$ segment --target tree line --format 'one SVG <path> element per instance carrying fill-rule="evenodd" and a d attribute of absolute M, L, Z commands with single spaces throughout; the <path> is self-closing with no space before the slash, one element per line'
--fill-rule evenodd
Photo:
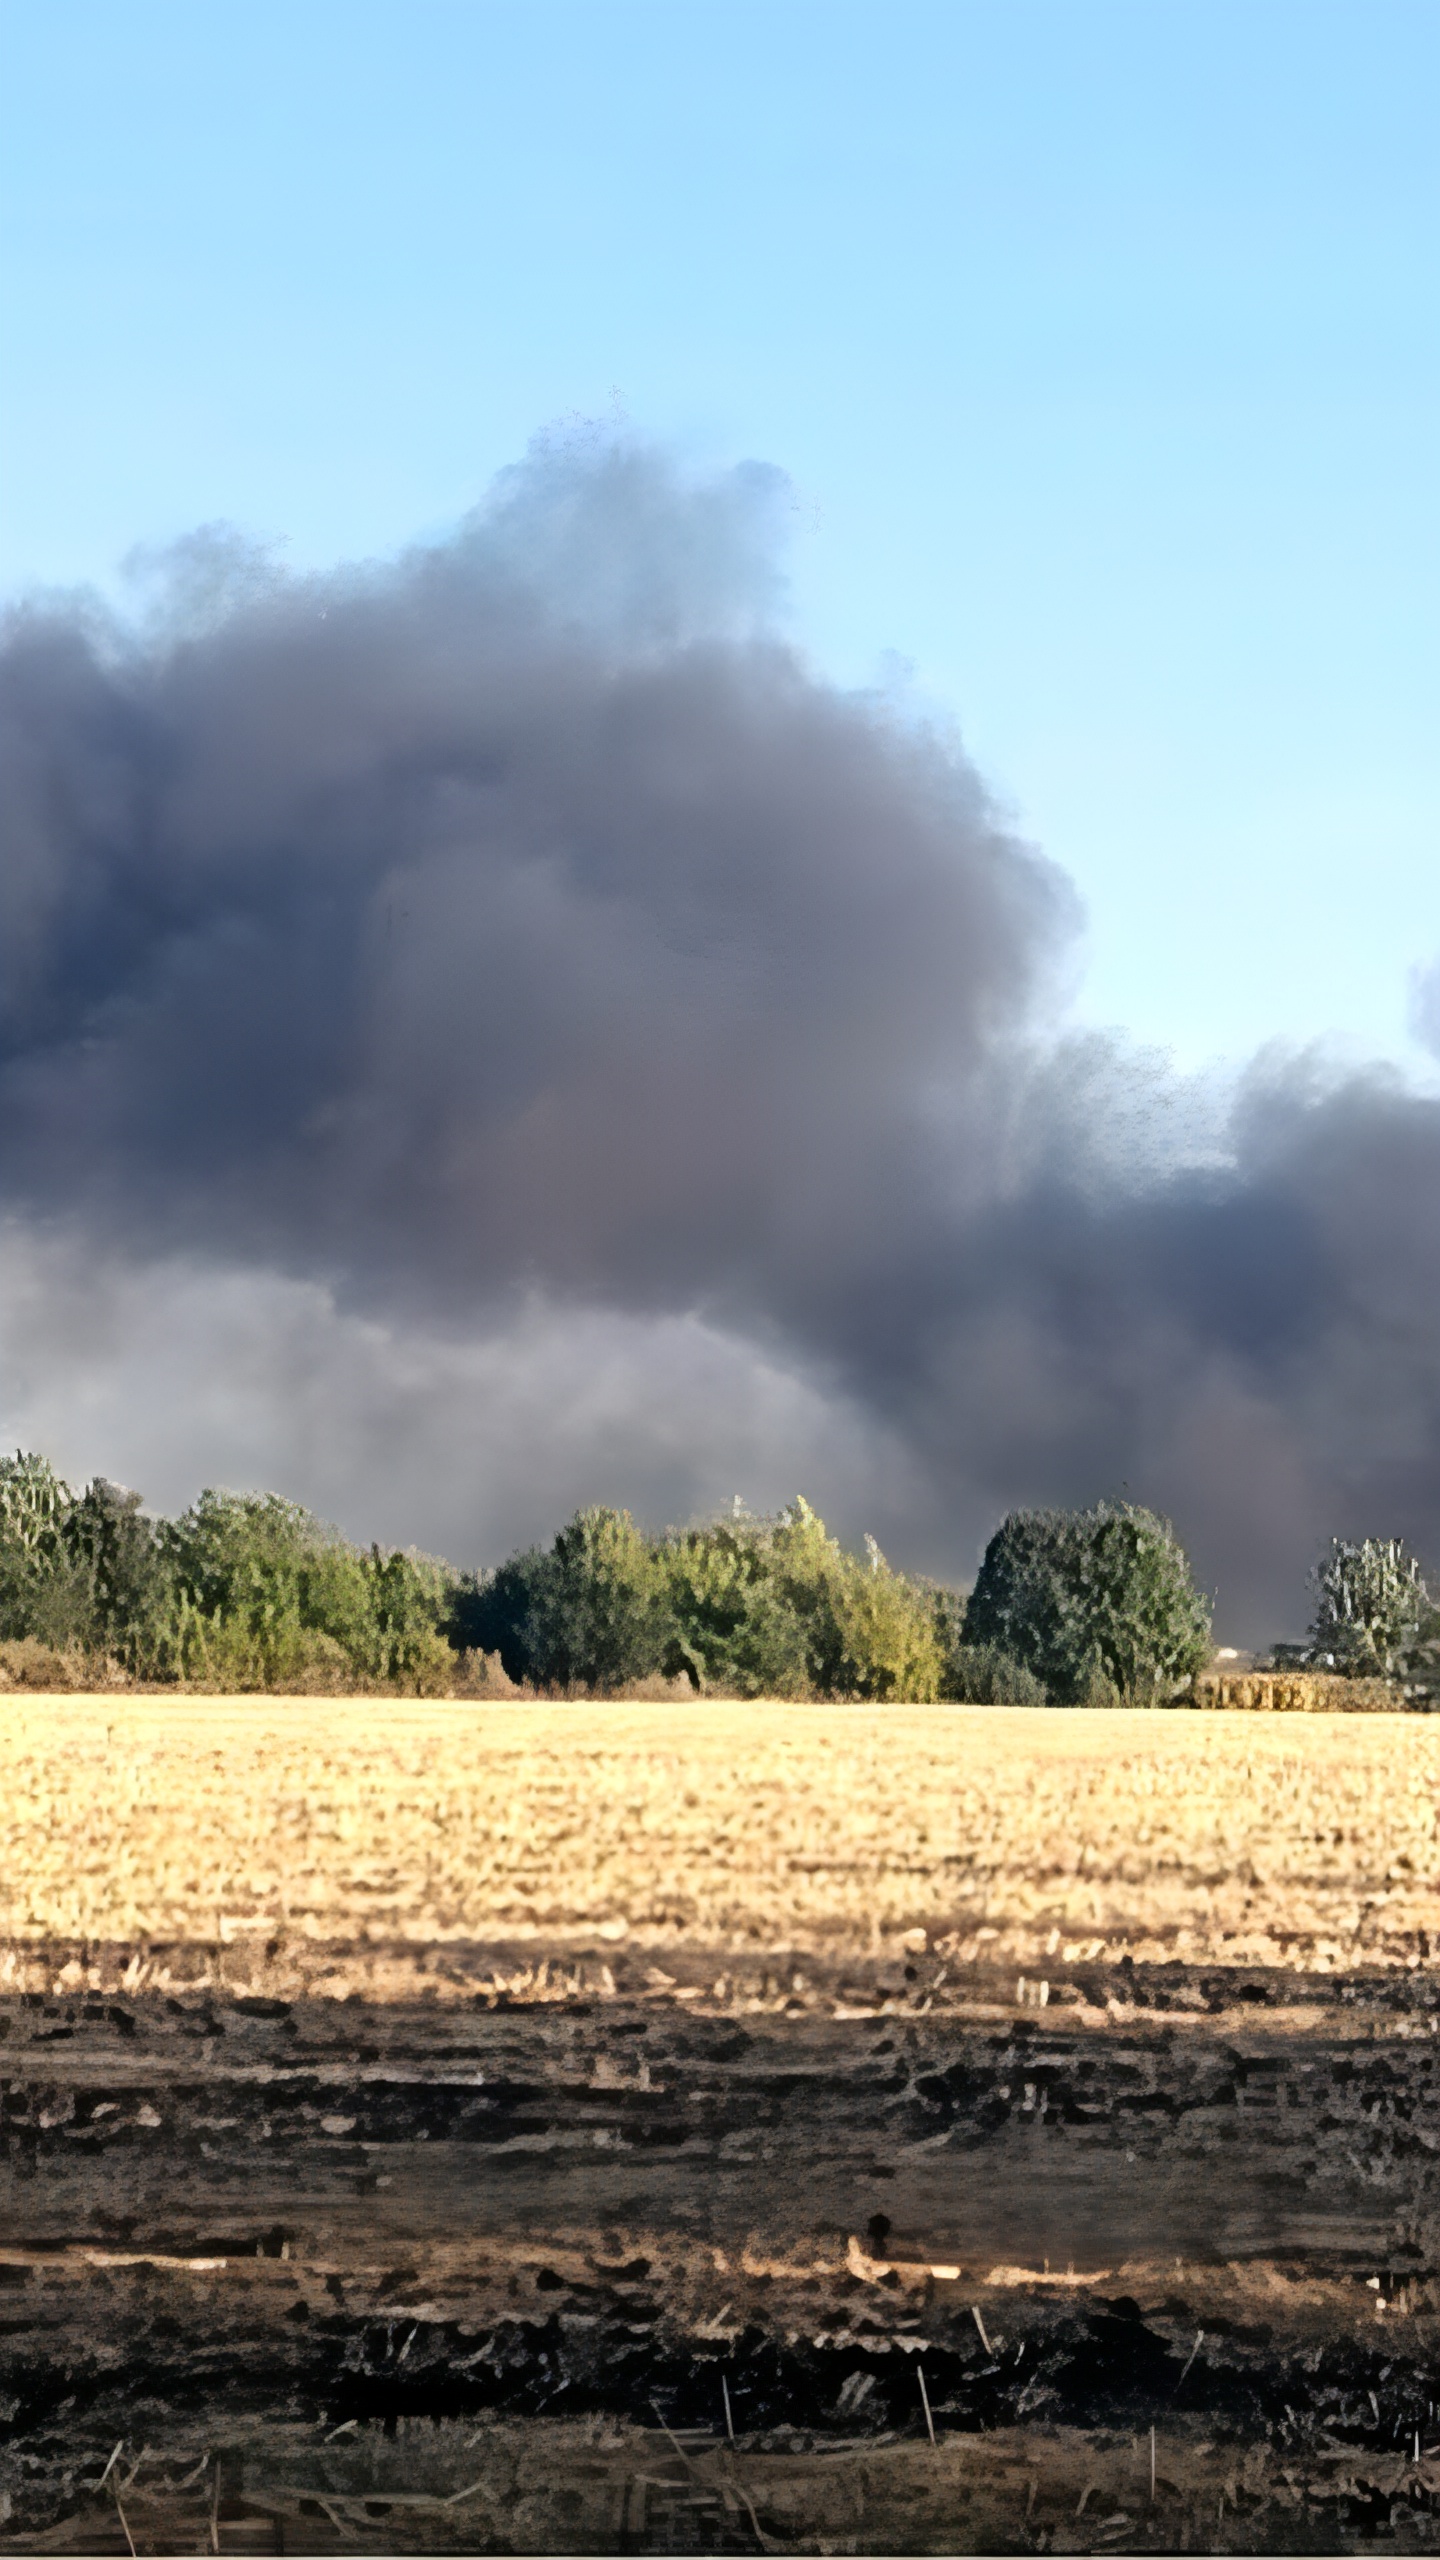
<path fill-rule="evenodd" d="M 98 1478 L 77 1495 L 42 1456 L 24 1452 L 0 1461 L 0 1639 L 110 1663 L 139 1680 L 227 1690 L 376 1687 L 445 1694 L 454 1660 L 443 1628 L 454 1575 L 442 1563 L 407 1552 L 359 1549 L 278 1495 L 205 1491 L 178 1519 L 150 1518 L 139 1495 Z"/>
<path fill-rule="evenodd" d="M 410 1550 L 358 1547 L 281 1496 L 207 1491 L 175 1520 L 148 1516 L 138 1495 L 99 1478 L 76 1493 L 42 1456 L 22 1452 L 0 1461 L 0 1638 L 11 1676 L 40 1676 L 57 1662 L 150 1683 L 229 1691 L 618 1694 L 665 1682 L 697 1695 L 1032 1704 L 1153 1704 L 1178 1693 L 1211 1657 L 1210 1610 L 1169 1523 L 1131 1503 L 1012 1512 L 995 1532 L 970 1590 L 894 1570 L 870 1538 L 859 1555 L 845 1550 L 801 1497 L 769 1518 L 734 1512 L 694 1526 L 647 1535 L 625 1512 L 599 1506 L 580 1511 L 556 1536 L 489 1571 L 468 1573 Z M 1311 1637 L 1291 1658 L 1422 1687 L 1440 1655 L 1440 1622 L 1418 1567 L 1397 1540 L 1334 1545 L 1319 1571 Z"/>

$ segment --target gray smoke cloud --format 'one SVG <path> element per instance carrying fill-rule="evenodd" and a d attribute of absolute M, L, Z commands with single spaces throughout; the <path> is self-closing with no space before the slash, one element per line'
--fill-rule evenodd
<path fill-rule="evenodd" d="M 781 636 L 784 481 L 755 465 L 697 486 L 645 447 L 604 437 L 537 447 L 454 537 L 386 564 L 301 580 L 213 528 L 158 563 L 128 624 L 81 598 L 36 600 L 12 617 L 0 654 L 0 763 L 4 800 L 0 1110 L 7 1430 L 178 1501 L 202 1479 L 279 1481 L 351 1527 L 488 1558 L 594 1497 L 674 1519 L 741 1489 L 759 1505 L 803 1484 L 845 1529 L 874 1528 L 901 1561 L 961 1574 L 1007 1504 L 1129 1491 L 1173 1514 L 1235 1640 L 1275 1633 L 1304 1614 L 1304 1565 L 1330 1532 L 1391 1527 L 1440 1554 L 1440 1105 L 1387 1080 L 1263 1058 L 1233 1095 L 1183 1085 L 1155 1062 L 1060 1033 L 1080 914 L 1067 880 L 1005 825 L 958 746 L 883 699 L 821 681 Z"/>

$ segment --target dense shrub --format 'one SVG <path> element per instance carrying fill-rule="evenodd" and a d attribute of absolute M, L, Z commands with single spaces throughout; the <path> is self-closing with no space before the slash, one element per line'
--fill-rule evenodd
<path fill-rule="evenodd" d="M 965 1635 L 968 1593 L 952 1586 L 933 1584 L 929 1591 L 941 1661 L 940 1698 L 954 1703 L 1041 1705 L 1047 1702 L 1044 1688 L 1031 1672 L 1010 1655 L 993 1646 L 970 1644 Z"/>
<path fill-rule="evenodd" d="M 1011 1654 L 992 1646 L 957 1644 L 947 1656 L 943 1696 L 949 1701 L 979 1704 L 1036 1706 L 1047 1703 L 1047 1692 L 1038 1678 Z"/>
<path fill-rule="evenodd" d="M 55 1694 L 70 1692 L 92 1693 L 98 1688 L 123 1688 L 128 1685 L 125 1674 L 114 1663 L 68 1646 L 59 1648 L 31 1636 L 0 1641 L 0 1693 L 29 1690 Z"/>
<path fill-rule="evenodd" d="M 965 1644 L 1007 1657 L 1027 1670 L 1055 1703 L 1150 1703 L 1172 1691 L 1201 1668 L 1210 1654 L 1209 1613 L 1169 1524 L 1136 1506 L 1104 1504 L 1084 1512 L 1036 1511 L 1011 1513 L 991 1540 L 967 1608 L 964 1629 Z"/>

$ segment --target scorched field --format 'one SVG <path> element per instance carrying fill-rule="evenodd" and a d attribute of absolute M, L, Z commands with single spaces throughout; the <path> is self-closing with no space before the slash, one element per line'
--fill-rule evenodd
<path fill-rule="evenodd" d="M 430 1705 L 109 1697 L 0 1703 L 0 2547 L 21 2550 L 1214 2550 L 1440 2548 L 1440 1985 L 1440 1726 L 1421 1718 L 703 1705 Z"/>

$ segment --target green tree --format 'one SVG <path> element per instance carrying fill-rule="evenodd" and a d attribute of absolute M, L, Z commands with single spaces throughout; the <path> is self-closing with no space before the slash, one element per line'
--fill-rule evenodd
<path fill-rule="evenodd" d="M 301 1507 L 272 1494 L 235 1494 L 207 1489 L 180 1519 L 165 1524 L 159 1541 L 169 1571 L 170 1603 L 160 1653 L 174 1676 L 238 1690 L 344 1684 L 364 1660 L 370 1632 L 367 1587 L 359 1556 Z"/>
<path fill-rule="evenodd" d="M 940 1697 L 955 1703 L 1044 1705 L 1046 1694 L 1038 1679 L 1011 1655 L 995 1647 L 968 1644 L 964 1633 L 969 1594 L 958 1587 L 938 1584 L 930 1587 L 942 1667 Z"/>
<path fill-rule="evenodd" d="M 1084 1512 L 1036 1511 L 1011 1513 L 990 1541 L 966 1611 L 964 1644 L 1020 1664 L 1055 1703 L 1154 1703 L 1200 1669 L 1209 1653 L 1209 1613 L 1170 1524 L 1135 1506 L 1102 1504 Z"/>
<path fill-rule="evenodd" d="M 366 1630 L 360 1650 L 364 1668 L 376 1682 L 413 1694 L 442 1696 L 449 1693 L 455 1657 L 443 1629 L 449 1606 L 451 1576 L 442 1564 L 411 1551 L 384 1551 L 374 1544 L 360 1566 L 366 1605 Z"/>
<path fill-rule="evenodd" d="M 546 1550 L 532 1549 L 511 1559 L 493 1575 L 461 1589 L 450 1615 L 451 1643 L 499 1652 L 508 1676 L 551 1692 L 618 1692 L 660 1668 L 668 1631 L 664 1572 L 654 1549 L 626 1512 L 595 1505 L 576 1514 Z"/>
<path fill-rule="evenodd" d="M 84 1591 L 66 1552 L 63 1529 L 75 1497 L 49 1461 L 38 1453 L 18 1451 L 0 1461 L 0 1639 L 34 1639 L 57 1647 L 84 1642 Z"/>
<path fill-rule="evenodd" d="M 444 1632 L 452 1581 L 447 1567 L 412 1552 L 373 1548 L 365 1555 L 300 1507 L 272 1494 L 234 1494 L 207 1490 L 181 1519 L 165 1525 L 160 1541 L 169 1576 L 168 1618 L 161 1650 L 175 1676 L 234 1689 L 313 1689 L 377 1686 L 422 1694 L 447 1694 L 454 1660 Z"/>
<path fill-rule="evenodd" d="M 509 1680 L 522 1684 L 533 1680 L 527 1634 L 532 1597 L 547 1560 L 544 1550 L 534 1547 L 515 1555 L 496 1568 L 460 1573 L 450 1589 L 445 1631 L 454 1654 L 498 1655 Z"/>
<path fill-rule="evenodd" d="M 37 1453 L 17 1450 L 13 1457 L 0 1459 L 0 1538 L 7 1547 L 36 1559 L 54 1559 L 60 1552 L 63 1526 L 74 1497 L 49 1460 Z"/>
<path fill-rule="evenodd" d="M 136 1672 L 152 1668 L 161 1641 L 170 1591 L 165 1562 L 154 1526 L 142 1512 L 140 1495 L 97 1477 L 66 1511 L 60 1537 L 69 1566 L 76 1611 L 87 1647 L 115 1656 Z"/>
<path fill-rule="evenodd" d="M 805 1697 L 812 1691 L 807 1622 L 792 1593 L 782 1588 L 775 1569 L 773 1525 L 737 1513 L 707 1525 L 671 1533 L 660 1550 L 666 1585 L 668 1634 L 663 1668 L 672 1676 L 687 1676 L 699 1693 L 742 1697 Z"/>
<path fill-rule="evenodd" d="M 844 1552 L 803 1496 L 770 1519 L 755 1520 L 742 1513 L 672 1535 L 664 1542 L 671 1623 L 666 1668 L 686 1671 L 698 1689 L 743 1696 L 927 1699 L 941 1695 L 944 1651 L 930 1588 L 892 1571 L 872 1538 L 862 1559 Z"/>
<path fill-rule="evenodd" d="M 879 1702 L 936 1700 L 943 1692 L 944 1659 L 933 1596 L 924 1585 L 892 1570 L 872 1537 L 866 1540 L 866 1555 L 857 1558 L 830 1542 L 831 1553 L 816 1578 L 812 1619 L 812 1668 L 821 1694 Z"/>
<path fill-rule="evenodd" d="M 1418 1562 L 1399 1538 L 1369 1538 L 1356 1542 L 1335 1538 L 1311 1576 L 1318 1597 L 1306 1648 L 1307 1658 L 1351 1676 L 1403 1678 L 1440 1631 L 1435 1624 L 1438 1614 Z"/>

